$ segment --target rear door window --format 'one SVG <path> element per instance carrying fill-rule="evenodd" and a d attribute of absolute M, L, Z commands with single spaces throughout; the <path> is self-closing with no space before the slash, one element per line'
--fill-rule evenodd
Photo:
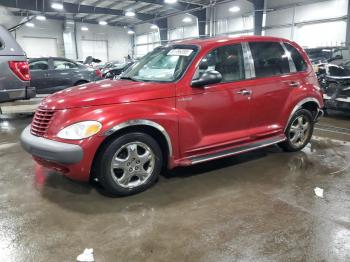
<path fill-rule="evenodd" d="M 63 70 L 76 68 L 78 67 L 75 63 L 65 60 L 54 60 L 53 62 L 54 70 Z"/>
<path fill-rule="evenodd" d="M 236 45 L 231 45 L 220 47 L 214 50 L 209 53 L 203 58 L 197 71 L 195 75 L 194 79 L 199 79 L 204 72 L 212 70 L 218 71 L 222 76 L 222 82 L 232 82 L 240 80 L 245 79 L 245 73 L 244 66 L 243 53 L 241 44 L 234 44 Z"/>
<path fill-rule="evenodd" d="M 288 58 L 283 48 L 279 42 L 253 42 L 249 43 L 251 51 L 254 61 L 255 71 L 256 77 L 268 77 L 290 73 Z"/>
<path fill-rule="evenodd" d="M 287 43 L 284 43 L 285 47 L 287 48 L 288 52 L 290 52 L 291 57 L 295 65 L 296 69 L 298 72 L 305 71 L 307 68 L 307 64 L 306 62 L 301 55 L 298 50 L 291 45 Z"/>
<path fill-rule="evenodd" d="M 48 60 L 44 59 L 42 60 L 37 60 L 29 63 L 29 67 L 31 71 L 39 71 L 48 70 L 49 68 Z"/>

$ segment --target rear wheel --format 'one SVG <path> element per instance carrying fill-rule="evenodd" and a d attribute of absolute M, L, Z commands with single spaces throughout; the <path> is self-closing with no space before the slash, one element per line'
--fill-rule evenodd
<path fill-rule="evenodd" d="M 304 109 L 300 109 L 293 115 L 287 128 L 285 133 L 287 138 L 288 139 L 280 144 L 280 145 L 285 151 L 292 152 L 298 151 L 304 148 L 308 144 L 311 139 L 313 132 L 314 127 L 314 123 L 312 115 L 310 111 Z"/>
<path fill-rule="evenodd" d="M 150 136 L 143 133 L 133 132 L 119 137 L 106 146 L 98 160 L 97 167 L 97 175 L 102 185 L 106 190 L 109 193 L 114 195 L 123 196 L 134 194 L 145 190 L 155 183 L 162 168 L 162 160 L 163 158 L 161 149 L 157 142 Z"/>

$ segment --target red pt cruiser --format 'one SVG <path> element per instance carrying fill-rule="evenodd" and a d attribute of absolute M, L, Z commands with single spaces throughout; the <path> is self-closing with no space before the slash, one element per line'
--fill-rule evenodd
<path fill-rule="evenodd" d="M 159 48 L 148 54 L 126 72 L 120 80 L 108 80 L 82 85 L 53 94 L 43 101 L 36 112 L 32 124 L 25 129 L 21 136 L 22 145 L 34 158 L 39 164 L 60 171 L 70 178 L 86 182 L 92 177 L 97 178 L 107 191 L 116 195 L 128 195 L 145 190 L 153 184 L 163 167 L 187 166 L 277 144 L 287 151 L 299 151 L 310 141 L 315 121 L 322 115 L 323 100 L 317 80 L 307 55 L 296 43 L 284 39 L 269 37 L 247 37 L 227 38 L 185 41 Z"/>

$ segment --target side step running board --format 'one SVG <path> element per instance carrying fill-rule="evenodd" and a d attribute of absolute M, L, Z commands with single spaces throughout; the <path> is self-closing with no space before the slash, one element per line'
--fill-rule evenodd
<path fill-rule="evenodd" d="M 267 139 L 261 140 L 257 142 L 242 146 L 231 149 L 226 150 L 212 154 L 201 156 L 189 158 L 189 161 L 190 159 L 192 165 L 208 161 L 225 157 L 242 153 L 261 148 L 276 144 L 282 142 L 286 140 L 286 138 L 283 134 L 278 136 Z"/>

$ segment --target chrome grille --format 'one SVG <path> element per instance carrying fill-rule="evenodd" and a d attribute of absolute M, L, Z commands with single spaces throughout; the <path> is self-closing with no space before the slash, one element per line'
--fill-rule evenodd
<path fill-rule="evenodd" d="M 38 108 L 35 113 L 31 126 L 31 132 L 33 135 L 41 137 L 45 135 L 47 131 L 51 120 L 54 114 L 54 110 L 49 110 Z"/>

